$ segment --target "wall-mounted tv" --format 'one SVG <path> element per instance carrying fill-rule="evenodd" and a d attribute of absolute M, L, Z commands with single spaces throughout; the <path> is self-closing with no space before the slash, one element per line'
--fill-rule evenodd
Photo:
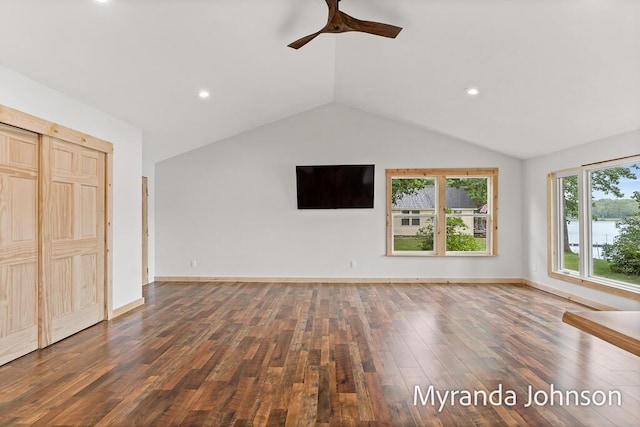
<path fill-rule="evenodd" d="M 373 208 L 374 194 L 374 179 L 375 165 L 320 165 L 318 166 L 296 166 L 297 200 L 298 209 L 332 209 L 355 208 Z"/>

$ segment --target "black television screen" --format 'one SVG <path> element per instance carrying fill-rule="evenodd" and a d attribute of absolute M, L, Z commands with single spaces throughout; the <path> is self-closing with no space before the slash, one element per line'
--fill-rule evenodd
<path fill-rule="evenodd" d="M 374 192 L 374 165 L 322 165 L 320 166 L 296 166 L 297 199 L 298 209 L 327 209 L 350 208 L 373 208 Z"/>

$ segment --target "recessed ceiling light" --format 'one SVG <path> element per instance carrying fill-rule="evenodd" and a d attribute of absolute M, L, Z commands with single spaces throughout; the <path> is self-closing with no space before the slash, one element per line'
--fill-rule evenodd
<path fill-rule="evenodd" d="M 473 97 L 478 96 L 480 92 L 478 88 L 476 87 L 469 87 L 465 89 L 465 92 L 468 96 Z"/>
<path fill-rule="evenodd" d="M 97 2 L 102 3 L 106 3 L 110 0 L 94 0 Z"/>
<path fill-rule="evenodd" d="M 198 96 L 202 99 L 206 99 L 210 97 L 210 92 L 206 90 L 200 90 L 198 94 Z"/>

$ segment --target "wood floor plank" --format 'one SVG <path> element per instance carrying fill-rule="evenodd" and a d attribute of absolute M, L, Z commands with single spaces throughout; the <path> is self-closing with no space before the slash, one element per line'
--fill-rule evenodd
<path fill-rule="evenodd" d="M 0 426 L 136 426 L 276 426 L 293 425 L 343 426 L 556 425 L 619 426 L 640 425 L 640 358 L 561 322 L 564 311 L 585 311 L 583 306 L 530 288 L 510 285 L 422 284 L 345 284 L 212 283 L 198 284 L 155 283 L 145 287 L 145 305 L 112 321 L 102 323 L 46 348 L 0 367 Z M 434 393 L 458 390 L 511 390 L 518 396 L 516 405 L 463 405 L 459 402 L 414 402 L 417 387 L 423 394 L 431 386 Z M 552 386 L 557 391 L 620 391 L 623 404 L 579 405 L 550 404 L 526 406 L 528 390 L 549 392 Z"/>
<path fill-rule="evenodd" d="M 287 415 L 286 417 L 285 426 L 295 426 L 304 425 L 302 418 L 305 415 L 302 412 L 303 399 L 304 385 L 303 383 L 295 383 L 292 388 L 290 401 L 289 399 L 288 404 Z"/>

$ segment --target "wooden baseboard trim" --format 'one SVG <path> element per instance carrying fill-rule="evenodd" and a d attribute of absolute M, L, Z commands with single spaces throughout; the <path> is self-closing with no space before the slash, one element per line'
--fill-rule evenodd
<path fill-rule="evenodd" d="M 328 278 L 302 277 L 197 277 L 175 276 L 155 276 L 155 282 L 179 282 L 194 283 L 217 282 L 267 283 L 360 283 L 364 284 L 369 283 L 401 283 L 432 284 L 439 283 L 462 284 L 522 284 L 522 278 L 358 278 L 350 277 Z"/>
<path fill-rule="evenodd" d="M 585 298 L 566 292 L 526 279 L 522 279 L 523 284 L 534 288 L 578 303 L 597 310 L 614 311 L 618 311 L 619 309 Z"/>
<path fill-rule="evenodd" d="M 145 301 L 144 297 L 139 299 L 131 302 L 123 306 L 113 310 L 113 313 L 111 319 L 113 319 L 130 311 L 140 306 L 144 305 Z"/>
<path fill-rule="evenodd" d="M 525 285 L 598 310 L 618 311 L 619 309 L 538 283 L 524 278 L 355 278 L 351 277 L 331 278 L 303 277 L 227 277 L 205 276 L 155 276 L 155 282 L 190 283 L 212 283 L 231 282 L 254 283 L 351 283 L 355 284 L 378 283 L 435 284 L 439 283 L 456 284 L 504 284 Z"/>
<path fill-rule="evenodd" d="M 575 284 L 592 288 L 601 291 L 631 299 L 640 300 L 640 293 L 628 290 L 602 284 L 586 279 L 571 276 L 567 274 L 557 273 L 559 272 L 549 271 L 548 275 L 552 278 Z"/>

